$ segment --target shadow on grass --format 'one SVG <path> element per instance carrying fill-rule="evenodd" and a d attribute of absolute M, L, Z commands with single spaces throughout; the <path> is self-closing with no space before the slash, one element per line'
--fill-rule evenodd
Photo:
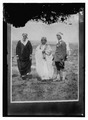
<path fill-rule="evenodd" d="M 39 81 L 42 81 L 41 77 L 37 76 L 34 77 Z"/>
<path fill-rule="evenodd" d="M 33 75 L 31 73 L 30 75 L 26 75 L 26 78 L 31 79 L 33 78 Z"/>

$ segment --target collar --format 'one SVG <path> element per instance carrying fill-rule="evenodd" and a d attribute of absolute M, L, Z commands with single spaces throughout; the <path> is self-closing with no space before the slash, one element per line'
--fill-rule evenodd
<path fill-rule="evenodd" d="M 61 44 L 62 43 L 62 39 L 60 40 L 59 41 L 57 44 Z"/>
<path fill-rule="evenodd" d="M 22 39 L 21 42 L 21 43 L 25 45 L 27 44 L 28 40 L 28 38 L 24 43 Z"/>
<path fill-rule="evenodd" d="M 45 49 L 47 46 L 47 44 L 43 45 L 41 43 L 39 47 L 40 49 L 44 47 Z"/>

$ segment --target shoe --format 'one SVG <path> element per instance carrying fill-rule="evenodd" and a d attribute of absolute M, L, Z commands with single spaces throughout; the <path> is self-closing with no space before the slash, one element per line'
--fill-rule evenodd
<path fill-rule="evenodd" d="M 21 75 L 21 77 L 25 77 L 25 75 Z"/>
<path fill-rule="evenodd" d="M 53 81 L 56 81 L 60 80 L 60 75 L 58 74 L 53 77 Z"/>
<path fill-rule="evenodd" d="M 30 75 L 30 73 L 25 74 L 28 75 Z"/>
<path fill-rule="evenodd" d="M 63 72 L 62 77 L 63 82 L 64 81 L 66 77 L 66 72 Z"/>
<path fill-rule="evenodd" d="M 26 79 L 26 75 L 22 75 L 21 77 L 24 81 Z"/>

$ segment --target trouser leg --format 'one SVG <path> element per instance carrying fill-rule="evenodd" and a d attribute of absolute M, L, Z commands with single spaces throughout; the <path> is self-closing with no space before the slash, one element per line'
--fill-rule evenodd
<path fill-rule="evenodd" d="M 64 70 L 60 70 L 60 78 L 63 80 L 65 80 L 66 75 L 66 71 Z"/>
<path fill-rule="evenodd" d="M 60 72 L 61 71 L 57 70 L 57 79 L 60 80 Z"/>

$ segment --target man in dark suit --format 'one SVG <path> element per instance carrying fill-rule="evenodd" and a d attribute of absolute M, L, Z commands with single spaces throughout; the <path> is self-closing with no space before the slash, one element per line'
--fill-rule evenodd
<path fill-rule="evenodd" d="M 28 39 L 28 35 L 25 33 L 23 33 L 22 36 L 23 36 L 22 40 L 19 40 L 16 47 L 16 52 L 17 60 L 18 68 L 22 78 L 23 78 L 30 73 L 31 69 L 31 64 L 32 58 L 31 60 L 32 54 L 32 47 L 31 43 Z"/>

